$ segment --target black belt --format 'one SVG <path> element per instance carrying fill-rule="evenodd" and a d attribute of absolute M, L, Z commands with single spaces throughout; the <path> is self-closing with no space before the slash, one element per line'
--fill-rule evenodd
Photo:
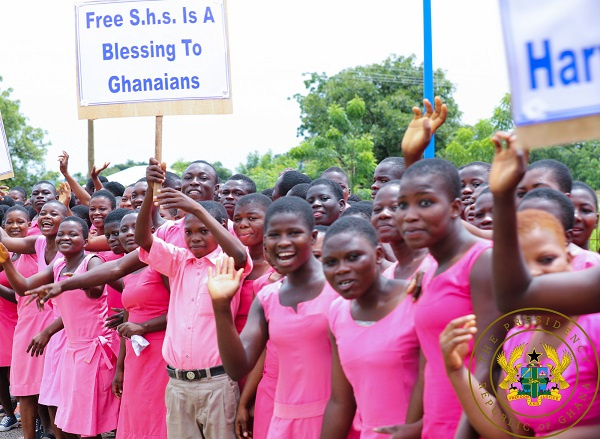
<path fill-rule="evenodd" d="M 191 370 L 185 370 L 175 369 L 168 365 L 167 366 L 167 372 L 169 377 L 185 381 L 194 381 L 212 377 L 222 375 L 226 373 L 223 365 L 205 369 Z"/>

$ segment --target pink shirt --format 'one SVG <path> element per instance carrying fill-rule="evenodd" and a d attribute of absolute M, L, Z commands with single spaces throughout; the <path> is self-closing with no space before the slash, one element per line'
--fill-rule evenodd
<path fill-rule="evenodd" d="M 416 303 L 415 312 L 415 327 L 422 351 L 426 359 L 424 391 L 424 412 L 422 437 L 440 439 L 453 438 L 462 413 L 462 408 L 445 371 L 444 362 L 440 347 L 439 336 L 451 320 L 469 314 L 473 313 L 470 284 L 471 269 L 481 254 L 492 246 L 492 241 L 478 241 L 456 262 L 445 271 L 437 275 L 425 286 L 423 294 Z M 466 356 L 471 356 L 472 345 Z"/>
<path fill-rule="evenodd" d="M 167 221 L 157 228 L 154 235 L 166 242 L 181 248 L 187 248 L 185 241 L 185 217 L 174 221 Z M 237 236 L 233 230 L 233 226 L 228 224 L 228 229 L 231 234 L 237 238 Z"/>
<path fill-rule="evenodd" d="M 329 313 L 329 323 L 331 331 L 335 338 L 342 368 L 354 391 L 357 407 L 361 415 L 362 439 L 371 438 L 376 439 L 382 436 L 372 431 L 376 427 L 405 423 L 408 406 L 414 385 L 417 379 L 419 360 L 419 344 L 414 326 L 414 312 L 415 304 L 408 296 L 382 319 L 368 326 L 359 325 L 351 315 L 351 301 L 340 297 L 332 303 Z"/>
<path fill-rule="evenodd" d="M 35 221 L 32 221 L 27 233 L 27 236 L 32 236 L 41 235 L 41 231 L 38 224 L 37 219 L 37 215 Z"/>
<path fill-rule="evenodd" d="M 582 249 L 574 244 L 572 243 L 568 245 L 568 250 L 572 257 L 573 257 L 572 264 L 573 271 L 579 271 L 596 266 L 600 266 L 600 254 L 587 250 Z"/>
<path fill-rule="evenodd" d="M 159 272 L 169 277 L 171 290 L 165 340 L 163 346 L 163 357 L 171 367 L 186 370 L 215 367 L 222 364 L 218 348 L 214 313 L 210 296 L 207 288 L 208 268 L 215 268 L 215 262 L 223 253 L 220 247 L 199 260 L 187 249 L 170 244 L 155 236 L 150 252 L 146 252 L 143 248 L 139 247 L 139 256 L 141 261 L 146 263 Z M 239 292 L 234 297 L 231 303 L 232 315 L 236 314 L 239 304 Z M 243 276 L 247 276 L 252 271 L 252 260 L 248 257 Z"/>
<path fill-rule="evenodd" d="M 121 292 L 118 291 L 106 284 L 105 289 L 107 294 L 108 306 L 108 316 L 111 316 L 117 313 L 112 308 L 123 309 L 122 296 Z M 103 251 L 95 253 L 105 262 L 108 262 L 122 258 L 125 254 L 116 254 L 111 251 Z"/>

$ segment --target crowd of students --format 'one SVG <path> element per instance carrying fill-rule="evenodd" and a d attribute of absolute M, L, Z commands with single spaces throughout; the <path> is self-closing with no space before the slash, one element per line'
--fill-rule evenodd
<path fill-rule="evenodd" d="M 374 171 L 371 201 L 352 196 L 347 175 L 340 167 L 329 168 L 315 181 L 295 170 L 284 170 L 273 188 L 258 194 L 252 179 L 239 173 L 222 182 L 209 162 L 193 161 L 180 177 L 165 170 L 165 165 L 151 158 L 144 177 L 129 187 L 104 179 L 97 168 L 84 188 L 68 172 L 68 153 L 60 155 L 60 169 L 66 181 L 58 187 L 41 180 L 30 189 L 4 187 L 0 255 L 0 400 L 5 414 L 0 431 L 7 431 L 21 423 L 25 439 L 93 437 L 116 430 L 116 438 L 307 438 L 503 438 L 515 436 L 596 437 L 600 432 L 600 403 L 591 402 L 572 427 L 570 405 L 549 405 L 509 412 L 505 377 L 494 374 L 496 393 L 487 388 L 491 404 L 480 404 L 472 392 L 487 380 L 496 362 L 469 362 L 476 336 L 506 312 L 519 308 L 546 308 L 570 315 L 589 336 L 576 352 L 592 359 L 564 372 L 564 400 L 576 399 L 598 387 L 598 361 L 594 343 L 600 342 L 600 307 L 597 297 L 600 255 L 589 250 L 589 239 L 599 223 L 596 192 L 582 182 L 573 182 L 568 167 L 549 159 L 528 165 L 514 135 L 500 132 L 493 137 L 496 153 L 493 164 L 475 162 L 458 169 L 442 159 L 422 159 L 423 150 L 446 117 L 446 108 L 437 97 L 433 106 L 425 100 L 425 114 L 416 108 L 402 143 L 402 157 L 385 158 Z M 508 341 L 525 353 L 549 340 L 542 335 L 519 332 L 517 320 Z M 14 412 L 14 397 L 20 402 L 20 422 Z"/>

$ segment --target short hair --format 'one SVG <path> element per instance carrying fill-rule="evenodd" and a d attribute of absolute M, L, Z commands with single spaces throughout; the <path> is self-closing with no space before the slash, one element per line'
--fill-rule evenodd
<path fill-rule="evenodd" d="M 436 177 L 434 176 L 440 177 L 443 181 L 440 190 L 445 192 L 451 201 L 460 197 L 461 193 L 461 186 L 458 171 L 449 161 L 437 158 L 431 158 L 418 161 L 407 169 L 402 178 L 402 182 L 415 176 L 421 177 L 425 176 Z"/>
<path fill-rule="evenodd" d="M 553 215 L 545 211 L 537 209 L 525 209 L 517 213 L 517 231 L 520 243 L 522 243 L 523 236 L 537 229 L 541 229 L 554 235 L 559 241 L 564 243 L 566 249 L 565 230 L 558 219 Z"/>
<path fill-rule="evenodd" d="M 192 161 L 186 168 L 192 165 L 193 164 L 204 164 L 210 167 L 212 170 L 214 174 L 215 178 L 215 182 L 217 185 L 220 181 L 220 178 L 214 166 L 210 163 L 204 160 L 195 160 L 197 161 Z"/>
<path fill-rule="evenodd" d="M 489 186 L 486 186 L 480 193 L 477 198 L 476 202 L 475 203 L 484 195 L 489 194 L 493 196 L 492 192 L 491 191 Z"/>
<path fill-rule="evenodd" d="M 266 196 L 271 199 L 272 199 L 272 195 L 274 191 L 274 188 L 268 188 L 261 191 L 261 195 L 262 194 Z"/>
<path fill-rule="evenodd" d="M 83 205 L 78 205 L 71 208 L 71 211 L 73 215 L 83 219 L 86 223 L 88 226 L 88 228 L 91 228 L 91 221 L 89 217 L 89 209 L 87 206 Z M 105 222 L 106 224 L 106 219 Z"/>
<path fill-rule="evenodd" d="M 326 225 L 315 225 L 314 230 L 318 231 L 320 233 L 326 233 L 330 226 Z"/>
<path fill-rule="evenodd" d="M 295 196 L 300 198 L 305 199 L 309 188 L 311 187 L 311 183 L 302 183 L 296 185 L 290 189 L 286 195 L 287 196 Z"/>
<path fill-rule="evenodd" d="M 257 189 L 256 190 L 256 185 L 254 181 L 249 177 L 243 174 L 235 174 L 233 175 L 226 180 L 229 181 L 242 181 L 246 183 L 248 185 L 249 189 L 249 193 L 255 193 Z"/>
<path fill-rule="evenodd" d="M 27 194 L 26 189 L 20 186 L 16 186 L 11 188 L 10 187 L 10 191 L 16 191 L 22 194 L 24 198 L 27 198 Z"/>
<path fill-rule="evenodd" d="M 96 198 L 105 198 L 109 200 L 111 205 L 112 209 L 115 209 L 116 205 L 116 199 L 114 195 L 109 191 L 104 189 L 96 191 L 91 195 L 90 201 Z"/>
<path fill-rule="evenodd" d="M 378 166 L 384 164 L 389 164 L 393 166 L 394 174 L 395 178 L 400 179 L 405 171 L 406 170 L 406 166 L 404 158 L 400 157 L 396 157 L 392 156 L 393 157 L 388 157 L 379 162 Z"/>
<path fill-rule="evenodd" d="M 281 197 L 285 196 L 289 190 L 293 187 L 298 184 L 305 183 L 311 183 L 312 179 L 308 176 L 298 171 L 292 170 L 286 172 L 282 175 L 281 180 L 279 183 L 279 193 Z"/>
<path fill-rule="evenodd" d="M 589 193 L 593 200 L 596 210 L 598 210 L 598 200 L 596 192 L 588 185 L 586 183 L 579 181 L 574 181 L 572 185 L 572 191 L 579 189 L 583 190 Z"/>
<path fill-rule="evenodd" d="M 347 203 L 352 205 L 359 202 L 364 201 L 358 194 L 354 193 L 353 193 L 351 194 L 350 194 L 347 200 Z"/>
<path fill-rule="evenodd" d="M 4 196 L 1 200 L 0 198 L 0 205 L 5 205 L 9 207 L 11 207 L 15 205 L 15 201 L 10 197 L 7 195 L 8 196 Z"/>
<path fill-rule="evenodd" d="M 67 222 L 72 222 L 76 223 L 80 225 L 82 229 L 84 239 L 88 239 L 89 231 L 88 225 L 87 224 L 84 220 L 79 217 L 75 216 L 68 216 L 60 223 L 63 224 Z"/>
<path fill-rule="evenodd" d="M 265 213 L 272 201 L 269 197 L 260 193 L 252 193 L 241 197 L 236 204 L 236 208 L 240 208 L 244 206 L 254 204 L 260 206 L 265 211 Z"/>
<path fill-rule="evenodd" d="M 519 210 L 525 210 L 527 209 L 526 205 L 528 200 L 540 199 L 549 201 L 555 204 L 560 209 L 560 218 L 558 218 L 562 224 L 563 228 L 567 231 L 572 229 L 574 225 L 574 205 L 570 198 L 560 191 L 548 188 L 536 188 L 525 195 L 519 205 Z"/>
<path fill-rule="evenodd" d="M 372 215 L 373 203 L 372 201 L 361 201 L 351 205 L 350 207 L 342 212 L 341 217 L 352 216 L 359 216 L 365 219 L 370 221 Z"/>
<path fill-rule="evenodd" d="M 491 169 L 491 164 L 490 164 L 486 162 L 479 161 L 476 161 L 469 163 L 458 168 L 459 172 L 467 168 L 472 167 L 478 167 L 482 168 L 489 173 Z"/>
<path fill-rule="evenodd" d="M 266 234 L 270 220 L 276 215 L 286 213 L 291 213 L 300 219 L 309 230 L 313 230 L 315 226 L 314 215 L 311 206 L 304 200 L 298 197 L 281 197 L 272 203 L 267 210 L 265 218 L 265 224 L 264 233 Z"/>
<path fill-rule="evenodd" d="M 558 186 L 563 193 L 569 193 L 572 189 L 573 179 L 570 171 L 568 167 L 559 161 L 552 159 L 543 159 L 532 163 L 527 167 L 527 172 L 538 169 L 551 172 Z"/>
<path fill-rule="evenodd" d="M 377 247 L 378 243 L 377 233 L 376 231 L 369 221 L 357 216 L 347 216 L 337 220 L 330 226 L 325 235 L 324 244 L 332 237 L 340 234 L 347 233 L 353 236 L 359 235 L 365 238 L 373 247 Z"/>
<path fill-rule="evenodd" d="M 44 206 L 50 204 L 54 205 L 59 207 L 59 210 L 63 213 L 65 217 L 68 216 L 68 212 L 67 208 L 64 204 L 57 200 L 53 199 L 45 203 Z"/>
<path fill-rule="evenodd" d="M 401 180 L 399 179 L 395 179 L 387 182 L 382 185 L 381 186 L 379 190 L 389 186 L 396 186 L 400 187 L 401 185 Z"/>
<path fill-rule="evenodd" d="M 310 183 L 310 187 L 313 187 L 321 185 L 327 186 L 338 201 L 344 198 L 343 190 L 339 183 L 333 181 L 325 178 L 318 178 Z"/>
<path fill-rule="evenodd" d="M 121 208 L 117 208 L 109 213 L 106 217 L 104 222 L 105 226 L 111 223 L 117 222 L 119 224 L 122 219 L 122 218 L 128 214 L 133 213 L 133 211 L 129 209 Z"/>
<path fill-rule="evenodd" d="M 211 200 L 207 201 L 199 201 L 198 203 L 217 221 L 222 224 L 224 219 L 228 218 L 227 211 L 221 203 L 214 201 Z"/>
<path fill-rule="evenodd" d="M 114 181 L 109 181 L 104 184 L 103 187 L 110 192 L 116 197 L 119 196 L 123 196 L 124 190 L 125 192 L 125 188 L 121 183 Z"/>
<path fill-rule="evenodd" d="M 29 215 L 29 220 L 31 221 L 37 216 L 37 212 L 36 211 L 33 207 L 29 205 L 30 206 L 26 206 L 27 211 L 28 209 Z"/>
<path fill-rule="evenodd" d="M 4 216 L 10 207 L 7 205 L 0 205 L 0 223 L 4 224 Z"/>
<path fill-rule="evenodd" d="M 86 188 L 90 188 L 90 189 L 95 187 L 93 179 L 90 176 L 86 182 Z M 101 183 L 105 183 L 109 181 L 106 177 L 102 175 L 98 175 L 98 179 Z"/>
<path fill-rule="evenodd" d="M 143 177 L 139 179 L 134 183 L 133 187 L 134 185 L 135 187 L 135 184 L 142 182 L 147 182 L 147 181 L 146 177 Z"/>
<path fill-rule="evenodd" d="M 163 183 L 163 186 L 175 189 L 177 185 L 177 179 L 180 185 L 181 183 L 181 177 L 178 175 L 172 172 L 168 171 L 166 171 L 165 175 L 165 179 Z"/>
<path fill-rule="evenodd" d="M 335 173 L 343 175 L 346 179 L 347 180 L 348 180 L 348 176 L 346 172 L 341 168 L 336 166 L 332 166 L 323 171 L 321 175 L 321 178 L 326 178 L 325 175 Z"/>
<path fill-rule="evenodd" d="M 47 180 L 39 180 L 41 181 L 37 181 L 32 187 L 33 188 L 42 184 L 46 184 L 52 187 L 52 189 L 55 195 L 57 195 L 57 191 L 56 188 L 53 183 Z"/>
<path fill-rule="evenodd" d="M 6 216 L 10 213 L 14 211 L 20 212 L 26 215 L 28 222 L 31 221 L 29 217 L 29 211 L 23 206 L 18 204 L 12 205 L 14 206 L 9 207 L 5 205 L 6 209 L 3 214 L 2 220 L 1 221 L 3 227 L 5 222 Z"/>

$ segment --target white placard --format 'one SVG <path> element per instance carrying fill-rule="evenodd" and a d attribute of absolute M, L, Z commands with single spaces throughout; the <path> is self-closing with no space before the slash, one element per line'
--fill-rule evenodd
<path fill-rule="evenodd" d="M 509 68 L 514 121 L 517 126 L 554 122 L 600 114 L 600 9 L 600 0 L 500 0 L 500 6 L 505 44 Z"/>
<path fill-rule="evenodd" d="M 79 101 L 81 106 L 168 101 L 179 100 L 228 99 L 230 95 L 230 86 L 225 8 L 223 0 L 111 0 L 76 3 L 76 22 L 76 36 L 79 88 Z"/>
<path fill-rule="evenodd" d="M 0 134 L 2 143 L 2 147 L 0 149 L 0 180 L 11 178 L 14 176 L 13 168 L 7 139 L 1 113 L 0 114 Z"/>

